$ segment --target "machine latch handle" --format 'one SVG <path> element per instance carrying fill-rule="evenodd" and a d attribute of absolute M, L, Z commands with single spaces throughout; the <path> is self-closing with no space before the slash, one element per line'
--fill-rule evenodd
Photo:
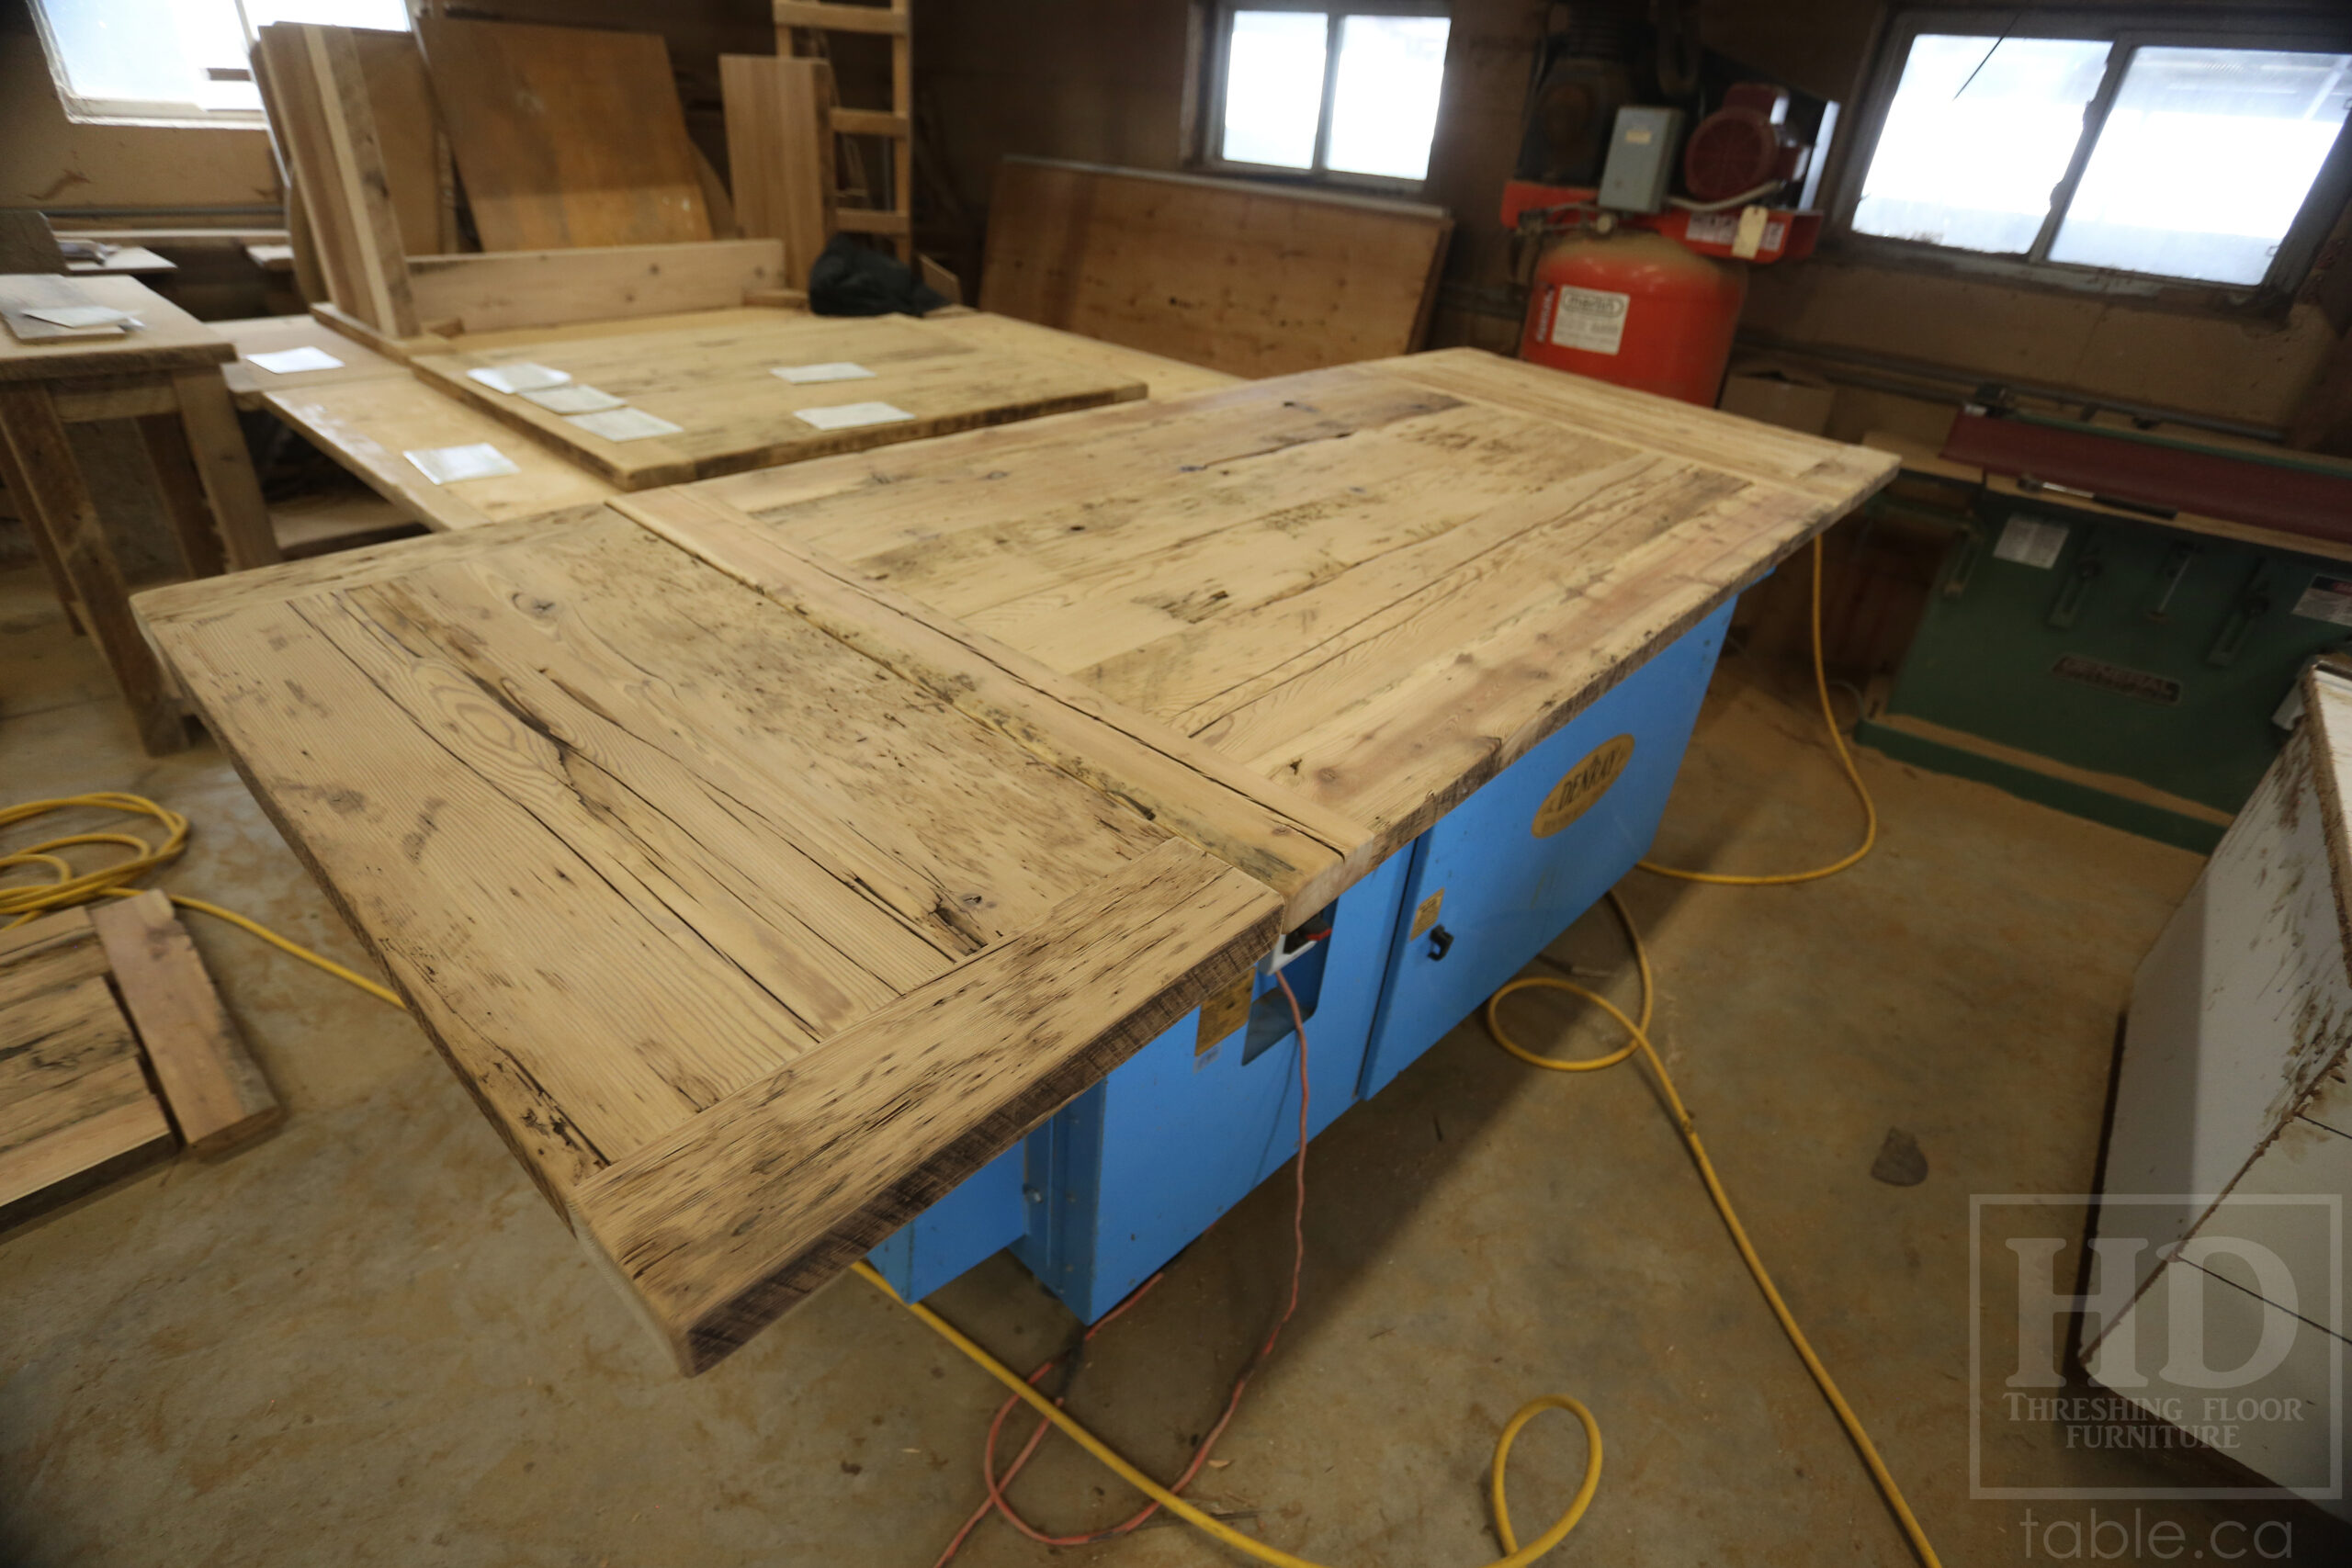
<path fill-rule="evenodd" d="M 1453 937 L 1442 924 L 1431 929 L 1429 934 L 1430 945 L 1430 956 L 1434 961 L 1442 961 L 1447 954 L 1453 943 Z"/>

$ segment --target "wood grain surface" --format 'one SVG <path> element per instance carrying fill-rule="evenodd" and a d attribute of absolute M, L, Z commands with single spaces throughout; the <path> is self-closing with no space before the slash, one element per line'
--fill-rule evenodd
<path fill-rule="evenodd" d="M 556 450 L 622 491 L 640 490 L 1144 397 L 1143 384 L 1114 372 L 968 343 L 947 328 L 905 317 L 823 319 L 778 310 L 763 319 L 666 332 L 518 344 L 497 351 L 419 355 L 411 366 L 428 383 Z M 603 439 L 519 397 L 493 391 L 469 378 L 469 369 L 519 361 L 545 364 L 681 427 L 679 434 L 623 442 Z M 884 401 L 914 416 L 906 421 L 827 432 L 795 418 L 797 411 L 870 401 Z M 795 385 L 773 374 L 775 367 L 850 361 L 874 372 L 872 378 Z"/>
<path fill-rule="evenodd" d="M 664 41 L 661 35 L 428 17 L 419 17 L 416 28 L 483 250 L 496 252 L 707 241 L 713 235 Z"/>
<path fill-rule="evenodd" d="M 190 1152 L 207 1157 L 226 1154 L 268 1133 L 283 1121 L 284 1111 L 229 1015 L 188 934 L 165 894 L 151 889 L 96 907 L 89 919 L 105 953 L 120 1003 L 136 1030 L 174 1122 Z"/>
<path fill-rule="evenodd" d="M 13 1224 L 172 1153 L 172 1131 L 141 1071 L 138 1045 L 107 985 L 107 961 L 87 912 L 77 908 L 0 933 L 0 1227 Z"/>
<path fill-rule="evenodd" d="M 0 275 L 0 314 L 9 324 L 0 328 L 0 381 L 51 380 L 67 377 L 126 376 L 209 368 L 235 357 L 235 351 L 226 339 L 133 278 L 102 276 Z M 46 337 L 29 342 L 18 336 L 18 329 L 38 330 L 44 325 L 22 316 L 31 309 L 96 305 L 130 312 L 144 324 L 117 336 Z"/>
<path fill-rule="evenodd" d="M 614 488 L 538 444 L 401 370 L 389 377 L 266 389 L 262 403 L 380 495 L 431 528 L 448 531 L 600 507 Z M 492 444 L 518 467 L 516 474 L 435 484 L 403 456 L 403 452 L 478 444 Z"/>
<path fill-rule="evenodd" d="M 980 304 L 983 309 L 1235 375 L 1267 377 L 1410 352 L 1421 342 L 1453 222 L 1444 209 L 1298 187 L 1007 156 L 999 165 L 989 210 Z"/>
<path fill-rule="evenodd" d="M 809 563 L 887 605 L 911 602 L 965 639 L 975 682 L 1010 650 L 1161 727 L 1163 755 L 1183 741 L 1370 835 L 1372 865 L 1892 476 L 1892 457 L 1464 350 L 1338 368 L 1038 425 L 967 434 L 855 460 L 807 463 L 629 501 L 628 509 L 676 542 L 759 582 L 746 543 L 763 525 Z"/>
<path fill-rule="evenodd" d="M 910 995 L 972 997 L 1003 948 L 1029 953 L 1091 896 L 1136 926 L 1135 984 L 1157 975 L 1151 1000 L 1119 986 L 1063 1001 L 1039 1036 L 1057 1049 L 994 1042 L 989 1090 L 944 1072 L 896 1078 L 895 1121 L 869 1127 L 852 1095 L 839 1138 L 886 1145 L 890 1190 L 826 1179 L 793 1235 L 792 1292 L 808 1289 L 854 1239 L 890 1221 L 916 1172 L 942 1188 L 1026 1131 L 1005 1105 L 1046 1111 L 1133 1044 L 1131 1017 L 1191 1005 L 1272 940 L 1275 897 L 795 613 L 615 513 L 601 519 L 498 525 L 143 595 L 141 606 L 157 644 L 274 818 L 380 960 L 428 1032 L 551 1199 L 564 1205 L 600 1170 L 678 1134 L 755 1084 L 801 1108 L 794 1083 L 858 1078 L 906 1036 L 864 1029 Z M 1189 898 L 1201 881 L 1166 872 L 1171 849 L 1248 908 L 1202 924 L 1153 900 Z M 811 1089 L 806 1115 L 823 1121 L 831 1090 Z M 958 1054 L 991 1045 L 956 1033 Z"/>

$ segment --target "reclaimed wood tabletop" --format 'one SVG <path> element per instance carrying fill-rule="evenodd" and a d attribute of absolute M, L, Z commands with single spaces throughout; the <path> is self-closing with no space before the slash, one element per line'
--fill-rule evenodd
<path fill-rule="evenodd" d="M 983 432 L 615 500 L 621 511 L 1038 747 L 1073 708 L 1090 716 L 1071 748 L 1091 746 L 1107 726 L 1131 739 L 1120 756 L 1088 752 L 1098 777 L 1283 892 L 1295 923 L 1892 478 L 1894 457 L 1469 350 L 1454 350 L 1331 368 L 1042 424 Z M 1187 802 L 1205 778 L 1248 793 L 1292 829 L 1248 852 Z"/>
<path fill-rule="evenodd" d="M 139 609 L 192 702 L 541 1189 L 635 1292 L 690 1371 L 723 1356 L 1247 968 L 1272 944 L 1281 902 L 1262 886 L 732 578 L 613 514 L 498 525 L 142 594 Z"/>
<path fill-rule="evenodd" d="M 472 352 L 418 355 L 411 366 L 427 382 L 555 449 L 620 490 L 634 491 L 1141 398 L 1146 385 L 1129 373 L 967 340 L 951 321 L 935 324 L 908 317 L 824 318 L 778 310 L 764 321 L 604 336 L 554 338 Z M 520 365 L 544 366 L 675 428 L 674 432 L 614 439 L 591 428 L 599 413 L 569 414 L 485 385 L 469 372 Z M 825 411 L 878 403 L 892 411 L 878 422 L 829 426 Z M 777 372 L 844 365 L 863 373 L 850 379 L 793 381 Z"/>

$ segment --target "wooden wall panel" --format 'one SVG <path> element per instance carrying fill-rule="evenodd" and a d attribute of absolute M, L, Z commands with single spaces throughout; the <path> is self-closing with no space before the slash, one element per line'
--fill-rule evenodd
<path fill-rule="evenodd" d="M 1431 207 L 1239 182 L 1009 157 L 999 168 L 982 285 L 981 308 L 1239 376 L 1259 378 L 1401 354 L 1419 346 L 1453 220 Z"/>

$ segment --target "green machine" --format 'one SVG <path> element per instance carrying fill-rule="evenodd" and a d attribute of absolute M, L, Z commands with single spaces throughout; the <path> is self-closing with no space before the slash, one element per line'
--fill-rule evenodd
<path fill-rule="evenodd" d="M 1941 772 L 1976 778 L 2047 805 L 2199 852 L 2210 851 L 2269 765 L 2300 714 L 2299 678 L 2307 662 L 2352 642 L 2352 564 L 2327 552 L 2352 554 L 2318 530 L 2352 528 L 2352 506 L 2307 518 L 2310 506 L 2337 504 L 2321 484 L 2352 486 L 2344 470 L 2016 416 L 1996 418 L 1973 410 L 1957 423 L 1944 459 L 1984 465 L 1984 481 L 1961 485 L 1965 511 L 1933 512 L 1890 498 L 1877 503 L 1909 517 L 1935 516 L 1956 525 L 1920 626 L 1883 704 L 1860 725 L 1856 738 L 1886 754 Z M 2262 521 L 2224 520 L 2223 506 Z M 1973 418 L 1996 429 L 1962 429 Z"/>

